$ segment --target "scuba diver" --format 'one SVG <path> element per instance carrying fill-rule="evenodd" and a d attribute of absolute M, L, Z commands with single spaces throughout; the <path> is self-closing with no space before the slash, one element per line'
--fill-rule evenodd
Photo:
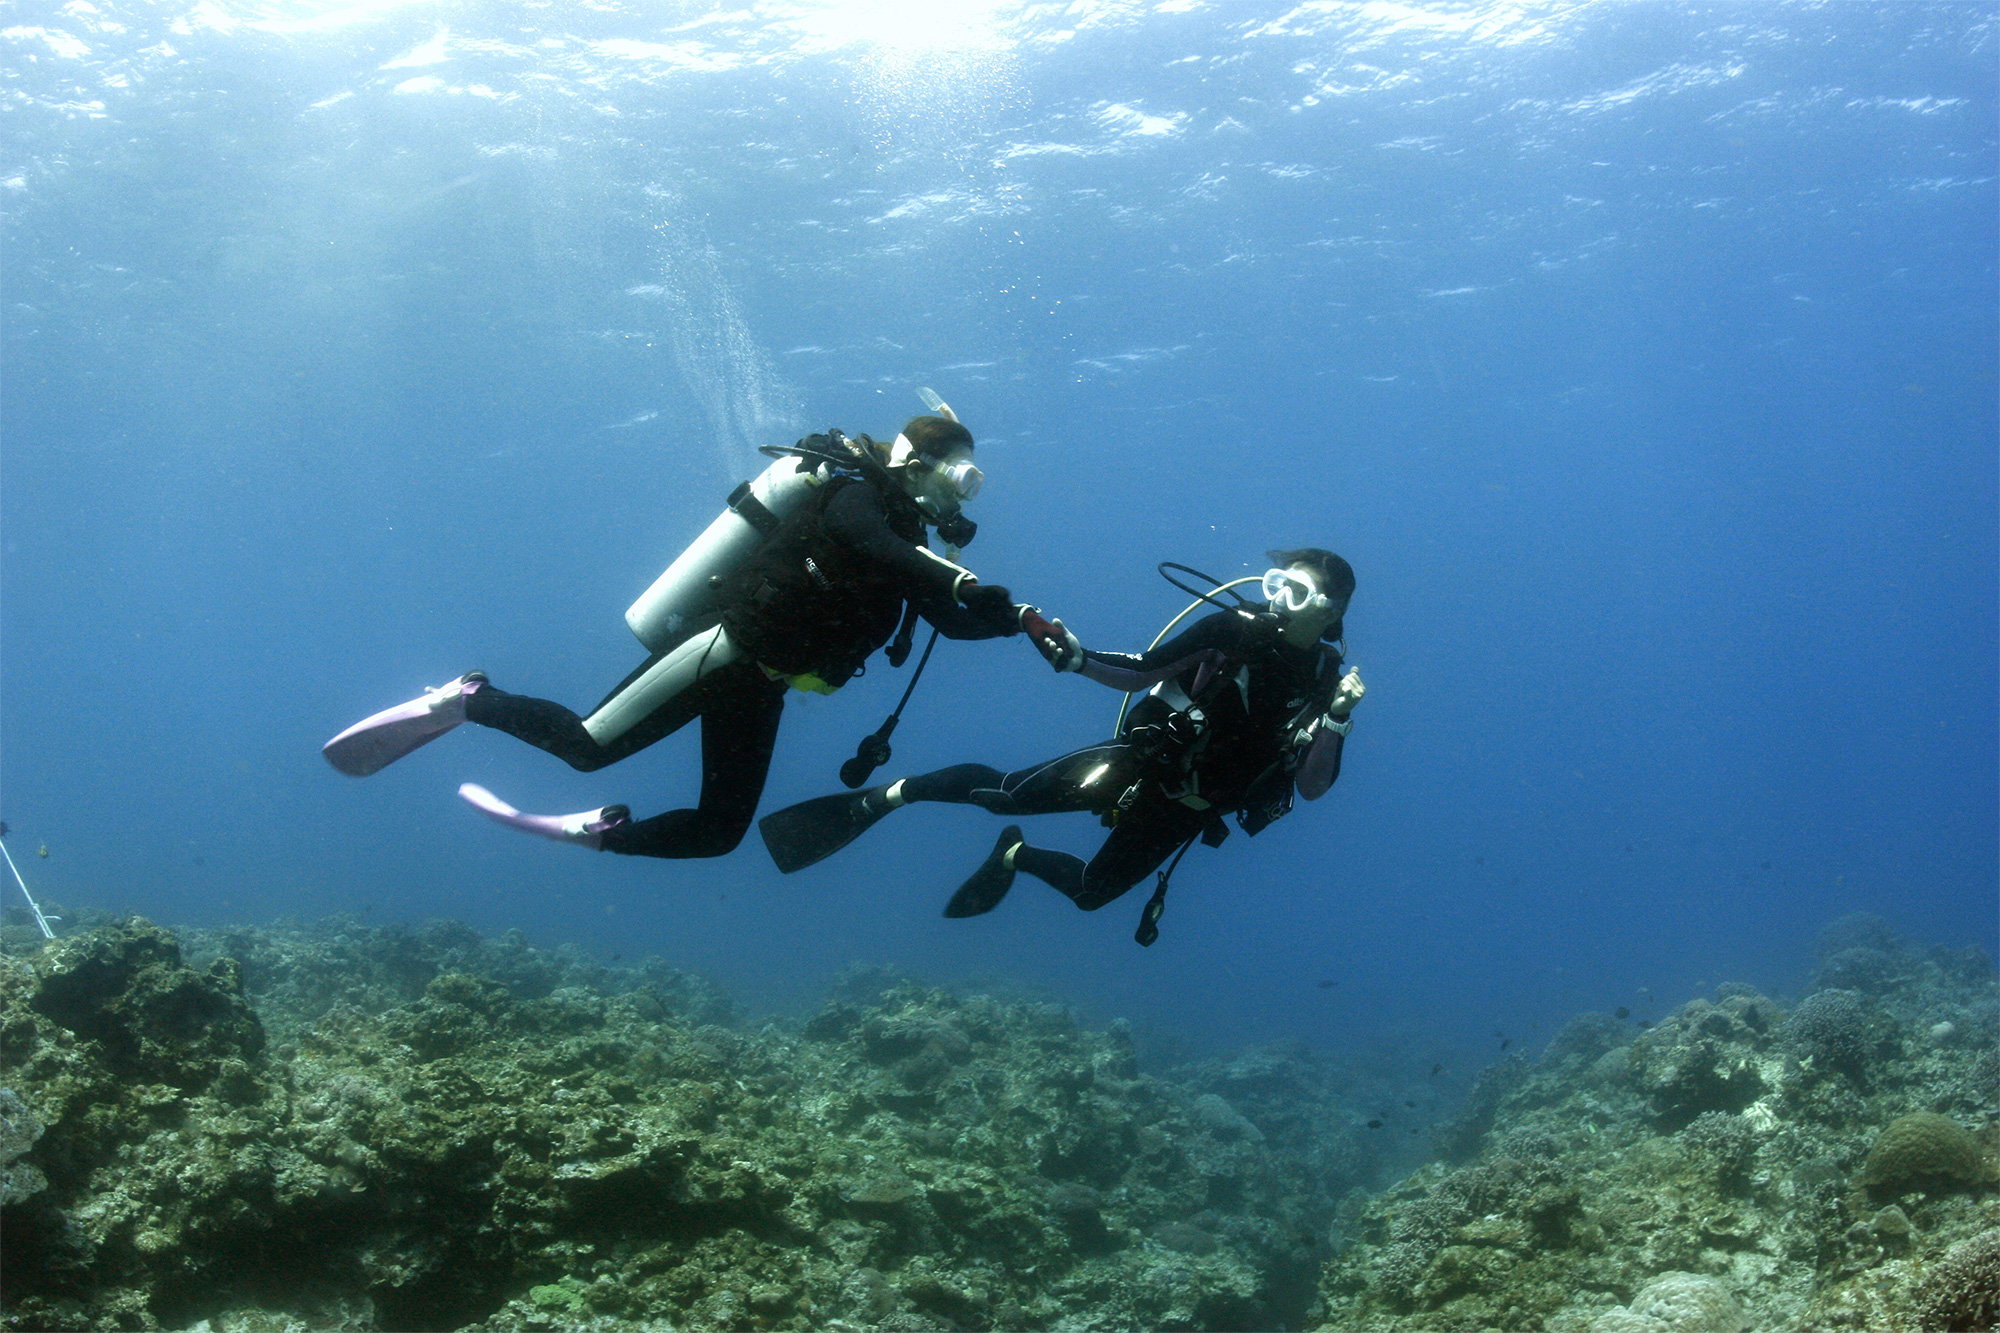
<path fill-rule="evenodd" d="M 358 723 L 323 746 L 328 761 L 342 773 L 365 777 L 466 721 L 507 732 L 587 773 L 620 761 L 701 717 L 703 778 L 697 805 L 634 821 L 624 804 L 568 815 L 526 815 L 475 784 L 462 785 L 459 795 L 494 820 L 544 837 L 628 855 L 689 858 L 725 855 L 742 841 L 762 793 L 788 688 L 829 694 L 861 671 L 865 658 L 896 636 L 889 659 L 900 667 L 919 616 L 950 639 L 975 639 L 1016 635 L 1029 608 L 1015 606 L 1006 587 L 981 583 L 956 557 L 976 529 L 960 508 L 978 492 L 984 476 L 972 462 L 974 438 L 942 399 L 923 390 L 933 414 L 916 417 L 888 444 L 834 430 L 760 452 L 777 459 L 758 479 L 737 486 L 726 509 L 627 612 L 626 621 L 652 654 L 586 718 L 555 702 L 507 693 L 477 670 Z M 927 524 L 945 540 L 947 556 L 927 548 Z"/>
<path fill-rule="evenodd" d="M 1142 655 L 1087 651 L 1064 625 L 1025 611 L 1024 627 L 1058 672 L 1075 672 L 1125 693 L 1149 692 L 1121 715 L 1112 739 L 1012 772 L 965 763 L 856 792 L 818 798 L 770 814 L 759 827 L 778 867 L 787 874 L 824 859 L 901 805 L 929 801 L 974 805 L 1005 817 L 1088 810 L 1112 829 L 1091 860 L 1027 844 L 1018 825 L 1007 825 L 987 859 L 951 898 L 943 915 L 963 918 L 993 911 L 1022 870 L 1049 884 L 1089 911 L 1120 897 L 1172 855 L 1175 863 L 1197 837 L 1213 847 L 1225 838 L 1229 813 L 1251 837 L 1291 810 L 1293 794 L 1316 800 L 1336 781 L 1353 709 L 1366 691 L 1357 672 L 1342 667 L 1344 616 L 1356 582 L 1349 563 L 1327 550 L 1272 551 L 1267 574 L 1223 583 L 1184 566 L 1162 565 L 1161 573 L 1199 599 L 1171 623 Z M 1173 866 L 1168 866 L 1145 910 L 1136 939 L 1152 944 Z M 1173 580 L 1170 567 L 1198 575 L 1238 599 L 1235 606 Z M 1220 608 L 1169 640 L 1172 628 L 1204 603 Z M 1232 591 L 1250 582 L 1261 583 L 1261 606 Z"/>

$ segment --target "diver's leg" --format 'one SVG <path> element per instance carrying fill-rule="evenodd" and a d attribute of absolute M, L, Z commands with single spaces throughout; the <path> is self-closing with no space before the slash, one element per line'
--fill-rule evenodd
<path fill-rule="evenodd" d="M 1001 771 L 982 764 L 962 764 L 902 779 L 899 794 L 901 802 L 932 802 L 965 804 L 974 803 L 972 793 L 978 789 L 997 789 L 1005 778 Z"/>
<path fill-rule="evenodd" d="M 623 854 L 673 858 L 698 858 L 724 855 L 736 847 L 750 825 L 763 790 L 784 705 L 785 683 L 767 680 L 759 668 L 747 660 L 718 670 L 676 696 L 675 705 L 686 699 L 702 716 L 703 780 L 698 804 L 604 832 L 602 849 Z M 650 716 L 635 732 L 653 722 Z"/>
<path fill-rule="evenodd" d="M 1016 871 L 1028 873 L 1042 880 L 1074 900 L 1079 899 L 1084 891 L 1083 887 L 1086 863 L 1072 854 L 1028 846 L 1025 842 L 1012 850 L 1012 866 Z"/>
<path fill-rule="evenodd" d="M 765 816 L 759 827 L 777 868 L 789 875 L 841 850 L 894 810 L 912 802 L 971 804 L 1008 816 L 1106 809 L 1131 778 L 1118 776 L 1134 768 L 1128 747 L 1114 744 L 1090 747 L 1010 775 L 982 764 L 961 764 L 849 793 L 838 793 L 799 803 Z"/>
<path fill-rule="evenodd" d="M 1139 804 L 1116 825 L 1084 872 L 1081 895 L 1072 895 L 1081 910 L 1094 910 L 1118 898 L 1155 870 L 1184 843 L 1200 831 L 1210 815 L 1158 797 Z"/>
<path fill-rule="evenodd" d="M 702 710 L 700 684 L 682 691 L 607 745 L 601 745 L 584 729 L 583 718 L 562 704 L 501 691 L 488 683 L 465 698 L 466 720 L 507 733 L 552 754 L 580 771 L 590 772 L 608 766 L 677 731 Z M 627 684 L 650 666 L 657 656 L 627 678 Z"/>
<path fill-rule="evenodd" d="M 964 764 L 905 779 L 891 788 L 896 802 L 933 801 L 978 805 L 994 813 L 1011 816 L 1106 810 L 1136 773 L 1136 757 L 1130 746 L 1113 742 L 1086 747 L 1045 762 L 1004 774 L 985 765 Z"/>
<path fill-rule="evenodd" d="M 1041 879 L 1069 897 L 1083 910 L 1095 910 L 1121 896 L 1157 867 L 1203 825 L 1206 815 L 1166 801 L 1144 802 L 1121 820 L 1089 863 L 1066 853 L 1023 845 L 1013 851 L 1011 861 L 1013 868 Z"/>

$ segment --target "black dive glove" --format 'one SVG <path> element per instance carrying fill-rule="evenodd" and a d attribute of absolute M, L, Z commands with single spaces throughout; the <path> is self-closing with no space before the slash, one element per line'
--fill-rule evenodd
<path fill-rule="evenodd" d="M 1009 636 L 1020 633 L 1019 617 L 1009 589 L 999 585 L 974 584 L 961 590 L 959 601 L 983 625 L 990 627 L 999 635 Z"/>

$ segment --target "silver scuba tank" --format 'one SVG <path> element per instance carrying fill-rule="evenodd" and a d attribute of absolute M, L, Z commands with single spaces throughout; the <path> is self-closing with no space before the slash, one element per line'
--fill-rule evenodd
<path fill-rule="evenodd" d="M 812 460 L 789 456 L 778 459 L 753 481 L 742 483 L 731 493 L 725 510 L 669 566 L 627 611 L 624 619 L 637 638 L 652 652 L 666 652 L 717 610 L 711 580 L 734 571 L 776 525 L 795 510 L 822 481 Z"/>

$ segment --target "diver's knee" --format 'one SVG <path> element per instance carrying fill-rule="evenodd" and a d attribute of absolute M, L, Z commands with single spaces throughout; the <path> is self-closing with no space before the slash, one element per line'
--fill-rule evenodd
<path fill-rule="evenodd" d="M 752 822 L 749 818 L 740 820 L 733 818 L 726 820 L 708 820 L 691 842 L 690 856 L 703 858 L 724 856 L 734 851 L 741 843 L 747 834 Z"/>
<path fill-rule="evenodd" d="M 1093 885 L 1087 879 L 1083 889 L 1072 898 L 1079 909 L 1086 911 L 1095 911 L 1115 900 L 1130 889 L 1132 885 Z"/>

